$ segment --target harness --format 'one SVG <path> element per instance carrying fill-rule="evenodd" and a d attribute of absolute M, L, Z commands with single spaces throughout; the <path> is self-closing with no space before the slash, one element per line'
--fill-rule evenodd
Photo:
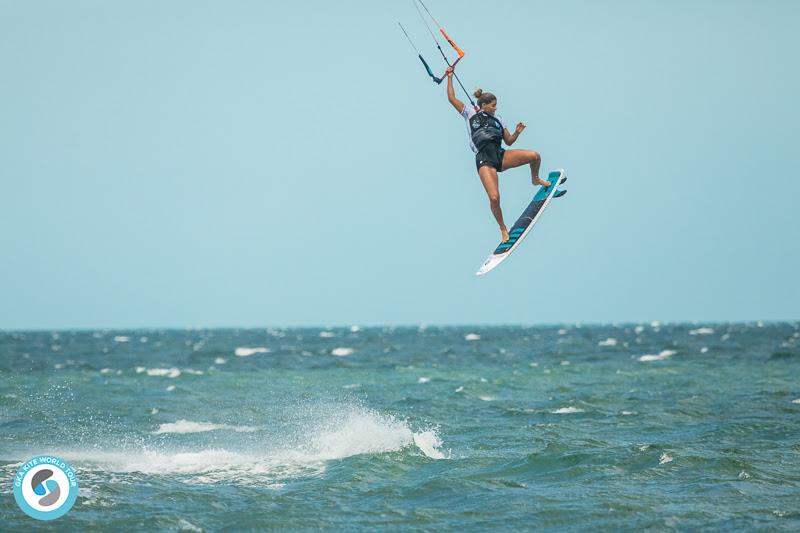
<path fill-rule="evenodd" d="M 479 151 L 488 145 L 493 144 L 500 146 L 503 135 L 503 128 L 499 120 L 492 115 L 481 110 L 469 119 L 470 126 L 471 138 L 473 143 Z"/>

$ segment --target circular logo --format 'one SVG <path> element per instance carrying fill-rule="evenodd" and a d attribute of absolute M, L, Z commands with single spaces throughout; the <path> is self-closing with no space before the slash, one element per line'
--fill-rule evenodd
<path fill-rule="evenodd" d="M 39 455 L 22 464 L 13 479 L 14 486 L 13 490 L 15 499 L 20 508 L 31 517 L 40 520 L 50 520 L 58 518 L 68 512 L 73 505 L 78 495 L 78 482 L 75 473 L 69 465 L 61 459 L 50 455 Z"/>

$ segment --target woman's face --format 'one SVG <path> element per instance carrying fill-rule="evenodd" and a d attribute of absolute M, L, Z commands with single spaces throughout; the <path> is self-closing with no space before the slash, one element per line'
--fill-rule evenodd
<path fill-rule="evenodd" d="M 481 106 L 481 111 L 483 111 L 493 115 L 496 111 L 497 107 L 497 101 L 496 99 L 492 101 Z"/>

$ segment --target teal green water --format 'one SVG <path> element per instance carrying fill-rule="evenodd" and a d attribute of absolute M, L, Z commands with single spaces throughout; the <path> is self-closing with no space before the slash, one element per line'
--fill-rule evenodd
<path fill-rule="evenodd" d="M 196 531 L 204 530 L 475 531 L 644 531 L 800 531 L 800 324 L 649 324 L 614 326 L 289 329 L 0 333 L 0 529 Z M 65 458 L 77 472 L 81 490 L 72 511 L 51 525 L 31 520 L 17 507 L 12 494 L 11 478 L 24 460 L 46 452 Z"/>

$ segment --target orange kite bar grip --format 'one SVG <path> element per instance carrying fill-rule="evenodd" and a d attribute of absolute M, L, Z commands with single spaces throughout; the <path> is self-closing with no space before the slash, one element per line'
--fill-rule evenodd
<path fill-rule="evenodd" d="M 447 34 L 444 29 L 440 28 L 439 28 L 441 33 L 447 41 L 457 52 L 459 56 L 459 59 L 464 57 L 465 53 L 461 50 Z"/>

